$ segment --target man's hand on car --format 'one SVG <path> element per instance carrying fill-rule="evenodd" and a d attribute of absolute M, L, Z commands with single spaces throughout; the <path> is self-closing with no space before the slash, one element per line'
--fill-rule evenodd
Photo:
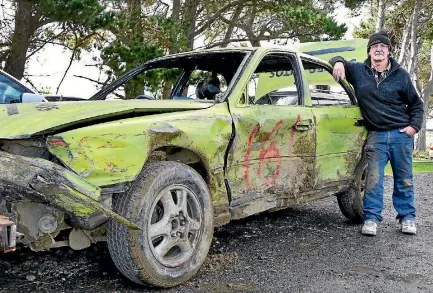
<path fill-rule="evenodd" d="M 343 62 L 336 62 L 333 69 L 333 74 L 334 80 L 338 82 L 341 79 L 345 79 L 345 70 Z"/>

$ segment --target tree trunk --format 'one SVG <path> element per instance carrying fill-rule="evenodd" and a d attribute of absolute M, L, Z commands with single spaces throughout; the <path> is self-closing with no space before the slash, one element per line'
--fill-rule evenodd
<path fill-rule="evenodd" d="M 19 80 L 23 77 L 27 58 L 27 52 L 29 48 L 32 37 L 38 27 L 37 23 L 32 16 L 32 8 L 33 4 L 32 1 L 20 0 L 22 1 L 16 1 L 15 28 L 12 36 L 8 54 L 6 61 L 4 70 Z"/>
<path fill-rule="evenodd" d="M 187 35 L 187 49 L 189 50 L 193 50 L 194 48 L 195 32 L 196 28 L 197 16 L 197 10 L 199 2 L 196 0 L 186 0 L 185 5 L 185 17 L 187 28 L 186 37 Z"/>
<path fill-rule="evenodd" d="M 433 92 L 433 43 L 432 41 L 431 50 L 431 69 L 430 78 L 425 87 L 423 91 L 422 95 L 424 102 L 424 121 L 420 130 L 417 136 L 416 150 L 421 151 L 425 151 L 426 149 L 426 125 L 429 108 L 430 97 L 432 96 Z"/>
<path fill-rule="evenodd" d="M 418 18 L 420 7 L 420 0 L 416 0 L 413 14 L 413 18 L 411 32 L 411 52 L 410 56 L 407 71 L 412 75 L 415 69 L 416 60 L 418 52 L 417 38 L 418 36 Z"/>
<path fill-rule="evenodd" d="M 398 63 L 402 65 L 404 60 L 404 58 L 409 42 L 411 26 L 413 20 L 413 16 L 412 14 L 410 18 L 408 21 L 405 26 L 403 31 L 402 42 L 400 47 L 400 51 L 398 59 Z"/>
<path fill-rule="evenodd" d="M 234 12 L 227 30 L 225 34 L 225 36 L 223 40 L 223 45 L 220 47 L 227 47 L 229 43 L 228 40 L 230 40 L 233 34 L 233 33 L 235 26 L 235 25 L 238 21 L 240 15 L 242 11 L 243 7 L 242 5 L 239 5 Z"/>
<path fill-rule="evenodd" d="M 382 31 L 384 27 L 385 17 L 386 4 L 386 0 L 379 0 L 378 7 L 378 19 L 377 17 L 376 27 L 375 31 L 377 32 Z"/>
<path fill-rule="evenodd" d="M 173 22 L 180 25 L 180 16 L 181 4 L 181 0 L 174 0 L 173 3 L 172 14 L 170 17 Z M 168 53 L 171 54 L 179 53 L 180 51 L 180 47 L 178 43 L 173 41 L 168 45 Z M 173 40 L 177 39 L 177 35 L 172 35 L 172 40 Z"/>
<path fill-rule="evenodd" d="M 255 2 L 251 9 L 249 18 L 244 28 L 244 30 L 250 43 L 251 43 L 251 46 L 256 47 L 260 47 L 260 39 L 255 35 L 253 30 L 254 22 L 256 17 L 257 9 L 256 3 Z"/>
<path fill-rule="evenodd" d="M 161 99 L 170 99 L 172 88 L 172 84 L 173 86 L 172 82 L 166 81 L 163 86 L 162 96 Z"/>

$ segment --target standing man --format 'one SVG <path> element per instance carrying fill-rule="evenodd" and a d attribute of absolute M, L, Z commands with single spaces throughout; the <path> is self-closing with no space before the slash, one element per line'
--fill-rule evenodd
<path fill-rule="evenodd" d="M 336 81 L 346 78 L 353 87 L 355 91 L 368 133 L 365 149 L 368 162 L 367 175 L 363 206 L 364 222 L 361 233 L 365 235 L 375 236 L 378 224 L 382 221 L 384 173 L 385 167 L 389 160 L 392 168 L 394 179 L 393 204 L 403 233 L 412 235 L 416 234 L 416 218 L 414 202 L 414 192 L 412 168 L 412 156 L 414 141 L 414 136 L 420 129 L 423 122 L 423 103 L 412 84 L 410 76 L 391 56 L 392 45 L 386 32 L 379 32 L 371 35 L 367 46 L 368 58 L 363 62 L 349 62 L 340 57 L 334 57 L 329 62 L 334 66 L 333 75 Z"/>

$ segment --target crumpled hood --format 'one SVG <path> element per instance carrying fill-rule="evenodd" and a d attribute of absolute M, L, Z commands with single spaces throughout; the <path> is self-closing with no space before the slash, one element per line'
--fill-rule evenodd
<path fill-rule="evenodd" d="M 162 100 L 151 101 L 147 100 L 131 100 L 127 101 L 110 100 L 106 101 L 59 102 L 15 104 L 0 105 L 0 139 L 24 139 L 32 136 L 52 133 L 62 129 L 71 127 L 81 124 L 95 122 L 107 119 L 125 118 L 127 114 L 138 113 L 158 113 L 204 109 L 212 106 L 214 104 L 186 101 Z"/>

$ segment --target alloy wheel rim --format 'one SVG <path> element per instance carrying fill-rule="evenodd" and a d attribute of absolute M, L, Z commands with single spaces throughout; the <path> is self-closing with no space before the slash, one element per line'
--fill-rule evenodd
<path fill-rule="evenodd" d="M 177 267 L 188 261 L 193 255 L 202 232 L 203 214 L 198 196 L 194 192 L 184 185 L 172 185 L 163 190 L 157 197 L 152 206 L 148 221 L 148 239 L 151 250 L 155 258 L 163 265 L 169 267 Z"/>

